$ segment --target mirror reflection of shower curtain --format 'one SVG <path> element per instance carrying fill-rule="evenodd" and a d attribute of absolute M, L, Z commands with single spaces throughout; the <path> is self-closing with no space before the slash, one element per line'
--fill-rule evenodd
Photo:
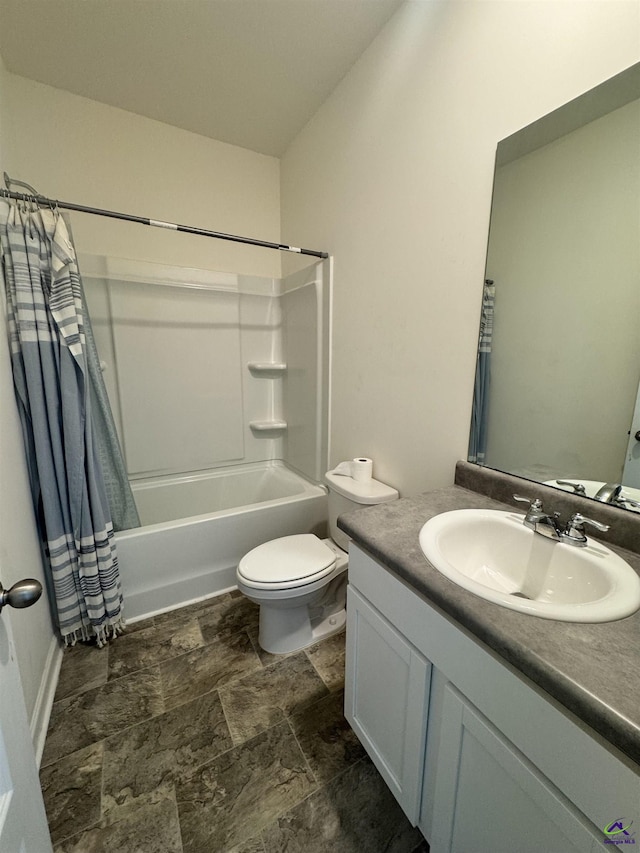
<path fill-rule="evenodd" d="M 486 278 L 484 285 L 475 381 L 468 457 L 469 461 L 483 464 L 485 460 L 487 437 L 488 407 L 490 383 L 490 365 L 492 344 L 495 298 L 495 286 L 493 280 Z"/>

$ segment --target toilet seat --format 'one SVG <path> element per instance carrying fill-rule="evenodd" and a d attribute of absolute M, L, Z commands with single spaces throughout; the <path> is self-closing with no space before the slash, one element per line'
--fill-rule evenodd
<path fill-rule="evenodd" d="M 238 576 L 246 586 L 258 589 L 290 589 L 313 583 L 331 574 L 336 566 L 337 554 L 314 534 L 297 534 L 272 540 L 256 547 L 244 556 L 238 565 Z"/>

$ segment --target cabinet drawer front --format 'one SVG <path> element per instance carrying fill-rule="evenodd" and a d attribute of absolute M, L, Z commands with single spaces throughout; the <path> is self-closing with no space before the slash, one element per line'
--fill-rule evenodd
<path fill-rule="evenodd" d="M 521 853 L 559 852 L 566 853 L 583 853 L 601 848 L 604 838 L 538 770 L 451 685 L 445 686 L 439 753 L 440 766 L 435 789 L 432 843 L 433 852 L 468 853 L 472 851 L 517 851 Z"/>
<path fill-rule="evenodd" d="M 426 724 L 430 679 L 430 663 L 413 647 L 356 591 L 349 587 L 348 604 L 345 715 L 413 825 L 418 821 L 426 734 Z"/>

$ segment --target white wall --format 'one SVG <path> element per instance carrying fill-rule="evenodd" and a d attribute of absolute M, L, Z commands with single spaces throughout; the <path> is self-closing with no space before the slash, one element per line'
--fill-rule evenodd
<path fill-rule="evenodd" d="M 6 336 L 3 332 L 0 337 L 0 578 L 5 589 L 24 577 L 33 577 L 45 585 L 42 562 L 38 541 L 26 467 L 20 423 L 14 395 L 8 344 Z M 42 709 L 38 707 L 40 690 L 48 656 L 52 650 L 53 632 L 45 589 L 42 599 L 27 610 L 14 611 L 10 608 L 4 609 L 0 618 L 11 620 L 26 705 L 35 738 L 39 739 L 42 733 L 36 730 L 41 721 L 36 718 Z M 0 175 L 5 166 L 4 154 L 6 139 L 11 127 L 11 117 L 6 105 L 6 72 L 0 58 Z M 5 326 L 4 297 L 0 284 L 0 323 Z"/>
<path fill-rule="evenodd" d="M 332 390 L 332 462 L 362 454 L 375 459 L 375 476 L 409 494 L 451 483 L 456 459 L 466 458 L 479 316 L 496 143 L 506 136 L 640 59 L 640 6 L 637 2 L 487 1 L 428 3 L 421 0 L 405 4 L 290 146 L 281 163 L 282 232 L 292 244 L 322 247 L 334 255 L 334 340 Z"/>
<path fill-rule="evenodd" d="M 279 160 L 229 145 L 7 73 L 6 95 L 13 122 L 4 147 L 8 174 L 33 185 L 43 194 L 66 201 L 271 241 L 279 241 Z M 280 276 L 280 260 L 278 252 L 82 214 L 74 213 L 72 217 L 76 246 L 79 252 L 268 276 Z"/>
<path fill-rule="evenodd" d="M 559 477 L 620 482 L 640 373 L 640 289 L 637 282 L 640 265 L 640 167 L 638 140 L 640 136 L 640 101 L 635 101 L 545 146 L 500 167 L 496 173 L 487 275 L 496 282 L 496 296 L 486 465 L 544 480 Z"/>

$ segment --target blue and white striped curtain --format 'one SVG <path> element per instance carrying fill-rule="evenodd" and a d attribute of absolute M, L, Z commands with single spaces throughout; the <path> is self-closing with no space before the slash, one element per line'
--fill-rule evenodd
<path fill-rule="evenodd" d="M 8 327 L 15 391 L 21 418 L 34 503 L 49 569 L 48 585 L 62 638 L 68 643 L 95 637 L 99 646 L 123 628 L 122 599 L 112 522 L 92 423 L 83 310 L 83 297 L 74 248 L 62 216 L 57 211 L 28 209 L 0 199 L 0 244 L 5 284 Z"/>
<path fill-rule="evenodd" d="M 484 284 L 477 359 L 468 456 L 468 461 L 484 465 L 487 440 L 488 409 L 490 380 L 490 363 L 492 348 L 495 296 L 495 286 L 493 280 L 487 279 Z"/>

